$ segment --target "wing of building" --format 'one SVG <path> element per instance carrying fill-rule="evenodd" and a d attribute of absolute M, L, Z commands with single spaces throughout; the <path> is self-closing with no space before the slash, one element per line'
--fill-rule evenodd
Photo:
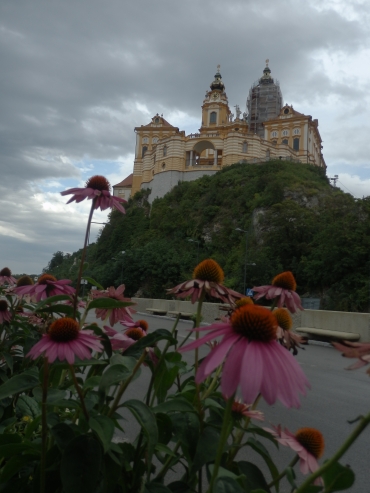
<path fill-rule="evenodd" d="M 322 142 L 318 128 L 318 120 L 313 120 L 311 116 L 297 112 L 292 106 L 284 105 L 281 91 L 278 82 L 273 79 L 267 62 L 262 76 L 251 88 L 247 102 L 247 111 L 242 115 L 238 105 L 234 115 L 231 111 L 219 68 L 205 96 L 202 107 L 201 126 L 198 133 L 187 135 L 178 128 L 173 126 L 157 113 L 148 124 L 135 128 L 136 138 L 135 157 L 132 184 L 132 195 L 143 188 L 152 189 L 148 200 L 152 202 L 156 197 L 162 197 L 180 181 L 191 181 L 207 174 L 214 174 L 223 167 L 237 162 L 250 163 L 264 162 L 270 159 L 277 159 L 291 160 L 293 164 L 307 163 L 327 169 L 322 154 Z M 114 187 L 116 193 L 120 184 Z"/>

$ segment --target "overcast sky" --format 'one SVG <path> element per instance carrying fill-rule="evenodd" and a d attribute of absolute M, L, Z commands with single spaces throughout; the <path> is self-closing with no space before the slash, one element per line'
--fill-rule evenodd
<path fill-rule="evenodd" d="M 250 85 L 262 75 L 265 59 L 269 58 L 272 75 L 280 81 L 284 103 L 292 104 L 296 110 L 318 119 L 328 176 L 339 175 L 339 186 L 357 197 L 370 195 L 369 155 L 370 143 L 368 122 L 370 85 L 370 2 L 365 0 L 188 0 L 24 0 L 0 0 L 0 160 L 1 172 L 0 267 L 8 266 L 14 273 L 39 273 L 56 251 L 73 252 L 82 246 L 89 205 L 86 201 L 78 205 L 65 205 L 66 199 L 58 193 L 69 187 L 83 186 L 87 178 L 95 174 L 105 174 L 113 186 L 132 172 L 135 140 L 134 127 L 149 123 L 152 116 L 159 112 L 172 124 L 189 133 L 199 129 L 203 97 L 219 64 L 231 108 L 238 103 L 244 112 Z M 107 214 L 97 213 L 93 220 L 104 223 Z M 96 237 L 100 225 L 94 225 L 92 239 Z"/>

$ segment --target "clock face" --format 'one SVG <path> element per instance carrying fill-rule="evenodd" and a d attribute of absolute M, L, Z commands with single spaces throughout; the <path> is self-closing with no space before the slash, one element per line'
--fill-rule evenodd
<path fill-rule="evenodd" d="M 218 93 L 214 93 L 213 95 L 213 99 L 216 100 L 219 98 L 219 94 Z"/>

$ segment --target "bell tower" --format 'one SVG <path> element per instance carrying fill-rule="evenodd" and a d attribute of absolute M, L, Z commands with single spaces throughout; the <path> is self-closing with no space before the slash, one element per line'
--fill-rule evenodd
<path fill-rule="evenodd" d="M 227 124 L 229 120 L 231 113 L 228 105 L 228 101 L 224 85 L 220 71 L 220 66 L 219 64 L 213 81 L 210 85 L 210 91 L 207 91 L 202 106 L 202 121 L 201 130 L 209 129 L 210 130 Z"/>

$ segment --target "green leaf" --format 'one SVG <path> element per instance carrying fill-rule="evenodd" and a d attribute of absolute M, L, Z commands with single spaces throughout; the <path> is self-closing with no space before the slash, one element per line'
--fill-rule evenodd
<path fill-rule="evenodd" d="M 53 389 L 49 388 L 48 390 L 47 397 L 47 402 L 48 404 L 52 404 L 57 401 L 64 399 L 66 395 L 66 391 L 65 390 Z M 39 386 L 33 389 L 33 395 L 35 399 L 38 403 L 42 401 L 42 388 Z"/>
<path fill-rule="evenodd" d="M 230 477 L 218 477 L 215 482 L 212 493 L 245 493 L 244 491 L 241 487 L 236 480 Z"/>
<path fill-rule="evenodd" d="M 166 486 L 160 483 L 155 482 L 151 482 L 146 484 L 144 489 L 144 493 L 172 493 L 170 489 Z"/>
<path fill-rule="evenodd" d="M 136 365 L 137 361 L 136 359 L 130 356 L 124 356 L 120 354 L 113 354 L 111 358 L 110 357 L 110 362 L 111 366 L 118 364 L 122 365 L 126 367 L 132 372 L 132 371 Z"/>
<path fill-rule="evenodd" d="M 84 382 L 83 387 L 84 390 L 88 390 L 99 386 L 101 378 L 101 376 L 94 376 L 89 378 Z"/>
<path fill-rule="evenodd" d="M 113 309 L 122 308 L 135 305 L 135 303 L 131 302 L 122 301 L 116 300 L 112 298 L 106 297 L 100 297 L 102 298 L 97 298 L 90 302 L 87 308 L 88 311 L 92 309 Z"/>
<path fill-rule="evenodd" d="M 156 392 L 156 396 L 159 403 L 164 401 L 168 391 L 172 386 L 175 380 L 180 368 L 182 368 L 187 364 L 181 361 L 181 354 L 177 352 L 167 353 L 159 368 L 156 369 L 154 384 L 154 388 Z"/>
<path fill-rule="evenodd" d="M 251 437 L 247 439 L 246 445 L 251 446 L 265 461 L 268 467 L 273 478 L 274 480 L 279 474 L 279 472 L 271 458 L 269 453 L 262 443 L 252 437 Z"/>
<path fill-rule="evenodd" d="M 63 490 L 69 493 L 80 493 L 84 491 L 91 492 L 95 491 L 101 474 L 102 456 L 102 449 L 100 443 L 91 435 L 81 435 L 76 437 L 68 443 L 62 457 L 60 469 L 61 480 L 63 485 Z"/>
<path fill-rule="evenodd" d="M 29 416 L 33 418 L 34 418 L 40 414 L 40 409 L 35 399 L 26 395 L 20 395 L 17 401 L 17 406 L 16 404 L 17 409 L 22 415 L 23 416 Z"/>
<path fill-rule="evenodd" d="M 158 441 L 158 429 L 156 421 L 155 416 L 151 409 L 141 401 L 132 399 L 124 403 L 124 407 L 126 407 L 130 410 L 141 426 L 147 438 L 147 468 L 149 473 L 151 465 L 152 456 L 154 452 L 154 448 Z"/>
<path fill-rule="evenodd" d="M 1 472 L 0 479 L 0 483 L 4 483 L 10 480 L 19 470 L 25 466 L 30 462 L 34 461 L 38 458 L 31 454 L 25 454 L 21 455 L 19 454 L 10 458 L 10 460 L 6 463 Z"/>
<path fill-rule="evenodd" d="M 126 366 L 120 365 L 113 365 L 108 368 L 103 374 L 99 386 L 99 391 L 106 393 L 110 386 L 116 384 L 125 380 L 130 376 L 131 372 Z"/>
<path fill-rule="evenodd" d="M 68 424 L 64 423 L 59 423 L 51 428 L 50 433 L 54 438 L 55 442 L 61 451 L 65 449 L 70 441 L 74 439 L 75 433 L 73 429 Z"/>
<path fill-rule="evenodd" d="M 92 430 L 96 433 L 102 444 L 104 449 L 105 454 L 109 450 L 110 446 L 114 433 L 115 426 L 112 420 L 106 416 L 100 415 L 94 417 L 90 417 L 89 424 Z"/>
<path fill-rule="evenodd" d="M 212 462 L 216 458 L 220 436 L 219 431 L 212 427 L 208 426 L 204 428 L 204 429 L 199 438 L 191 470 L 192 474 L 196 473 L 205 463 Z"/>
<path fill-rule="evenodd" d="M 37 375 L 36 377 L 35 372 L 24 372 L 24 373 L 16 375 L 4 383 L 0 387 L 0 400 L 13 395 L 18 394 L 31 389 L 38 385 L 39 381 Z"/>
<path fill-rule="evenodd" d="M 182 412 L 197 412 L 187 399 L 181 396 L 179 396 L 172 399 L 168 399 L 167 401 L 160 404 L 153 408 L 153 412 L 158 413 Z"/>
<path fill-rule="evenodd" d="M 20 443 L 22 442 L 22 438 L 20 435 L 12 434 L 1 434 L 0 437 L 0 446 L 10 444 L 16 443 Z"/>
<path fill-rule="evenodd" d="M 177 413 L 175 414 L 171 414 L 171 418 L 172 424 L 175 434 L 175 439 L 181 441 L 181 445 L 183 452 L 187 459 L 190 466 L 196 450 L 199 437 L 200 430 L 199 417 L 194 413 Z"/>
<path fill-rule="evenodd" d="M 55 305 L 47 306 L 37 311 L 40 311 L 38 312 L 54 313 L 63 314 L 68 317 L 73 318 L 74 316 L 74 311 L 73 306 L 68 305 L 56 304 Z M 79 312 L 77 312 L 77 317 L 79 317 Z"/>
<path fill-rule="evenodd" d="M 346 467 L 337 462 L 322 474 L 325 486 L 325 492 L 329 493 L 338 491 L 347 490 L 354 484 L 355 478 L 354 472 L 348 467 Z"/>
<path fill-rule="evenodd" d="M 259 468 L 254 464 L 250 462 L 244 461 L 240 461 L 236 464 L 238 464 L 239 472 L 245 476 L 245 480 L 246 490 L 244 490 L 248 493 L 252 493 L 256 489 L 260 489 L 265 493 L 270 491 L 266 480 L 263 474 Z"/>
<path fill-rule="evenodd" d="M 104 289 L 104 287 L 92 278 L 90 277 L 84 276 L 81 278 L 87 280 L 90 284 L 95 286 L 99 289 L 103 291 Z"/>
<path fill-rule="evenodd" d="M 46 300 L 41 301 L 33 307 L 31 305 L 28 307 L 36 312 L 48 305 L 50 305 L 60 301 L 64 301 L 71 300 L 71 296 L 69 295 L 57 295 L 44 299 Z"/>
<path fill-rule="evenodd" d="M 38 446 L 33 444 L 30 442 L 25 442 L 21 443 L 10 443 L 6 445 L 0 445 L 0 458 L 8 458 L 14 455 L 19 454 L 26 451 L 31 454 L 40 455 L 40 450 L 38 450 Z"/>
<path fill-rule="evenodd" d="M 158 342 L 162 340 L 168 340 L 171 344 L 175 344 L 177 341 L 171 334 L 168 330 L 164 329 L 158 329 L 150 333 L 146 336 L 140 339 L 134 344 L 129 347 L 124 353 L 125 356 L 134 355 L 138 353 L 141 354 L 146 347 L 152 347 Z"/>
<path fill-rule="evenodd" d="M 157 413 L 156 416 L 157 425 L 158 429 L 158 441 L 163 444 L 168 444 L 172 436 L 172 423 L 170 418 L 167 414 L 161 413 Z"/>

